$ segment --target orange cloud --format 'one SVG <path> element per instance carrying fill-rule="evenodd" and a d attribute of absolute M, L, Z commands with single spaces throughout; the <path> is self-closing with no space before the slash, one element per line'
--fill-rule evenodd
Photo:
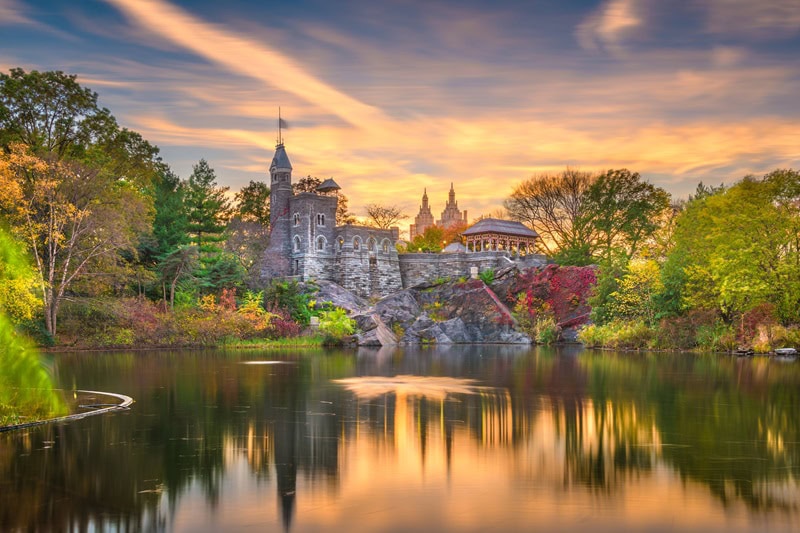
<path fill-rule="evenodd" d="M 791 98 L 798 88 L 796 66 L 769 64 L 748 66 L 746 50 L 729 47 L 690 51 L 659 50 L 626 54 L 625 66 L 601 72 L 584 71 L 569 64 L 523 69 L 505 64 L 416 47 L 388 49 L 318 25 L 299 28 L 310 37 L 301 63 L 267 44 L 198 19 L 161 0 L 108 0 L 142 28 L 209 61 L 212 65 L 143 65 L 130 62 L 107 66 L 139 91 L 150 91 L 167 102 L 160 108 L 149 101 L 145 112 L 129 112 L 129 125 L 163 147 L 168 161 L 170 145 L 222 152 L 217 161 L 203 153 L 233 190 L 253 179 L 265 179 L 275 139 L 271 126 L 277 104 L 289 102 L 287 117 L 294 127 L 286 132 L 287 148 L 297 176 L 335 177 L 350 199 L 351 208 L 357 212 L 371 202 L 398 205 L 415 215 L 423 187 L 427 187 L 434 212 L 443 209 L 450 182 L 455 182 L 460 207 L 474 216 L 495 210 L 518 182 L 536 173 L 561 170 L 569 165 L 587 170 L 628 167 L 674 190 L 690 191 L 698 181 L 731 180 L 750 172 L 765 172 L 777 166 L 796 166 L 800 160 L 796 115 L 783 117 L 755 109 Z M 603 5 L 583 26 L 605 48 L 621 42 L 624 35 L 641 27 L 635 1 L 614 0 Z M 333 48 L 353 58 L 350 68 L 369 73 L 371 85 L 340 77 L 339 87 L 322 79 L 336 78 L 331 57 Z M 474 21 L 466 15 L 453 23 L 439 41 L 456 49 L 474 29 Z M 491 20 L 485 33 L 498 33 Z M 218 65 L 234 76 L 219 75 Z"/>

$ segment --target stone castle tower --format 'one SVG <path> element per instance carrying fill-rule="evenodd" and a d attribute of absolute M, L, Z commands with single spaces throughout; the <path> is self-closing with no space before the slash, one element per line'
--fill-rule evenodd
<path fill-rule="evenodd" d="M 334 193 L 340 188 L 332 178 L 324 181 L 312 192 L 293 193 L 291 174 L 292 168 L 283 143 L 278 142 L 270 167 L 270 240 L 263 256 L 260 268 L 262 282 L 266 283 L 273 279 L 294 279 L 300 281 L 323 280 L 332 281 L 363 297 L 389 294 L 402 288 L 396 243 L 399 237 L 399 228 L 381 229 L 351 224 L 336 226 L 338 199 Z"/>
<path fill-rule="evenodd" d="M 291 274 L 291 264 L 289 258 L 291 253 L 290 224 L 290 204 L 293 196 L 292 183 L 292 166 L 286 153 L 283 142 L 279 142 L 269 168 L 270 176 L 270 240 L 265 255 L 265 262 L 264 275 L 269 278 L 286 276 Z"/>
<path fill-rule="evenodd" d="M 422 235 L 427 228 L 434 225 L 434 217 L 430 209 L 428 202 L 427 190 L 425 188 L 419 212 L 415 218 L 415 223 L 410 225 L 410 234 L 409 239 L 412 240 L 418 235 Z"/>
<path fill-rule="evenodd" d="M 442 212 L 441 219 L 436 222 L 441 227 L 449 227 L 459 223 L 467 224 L 467 212 L 465 209 L 463 212 L 459 211 L 452 181 L 448 199 L 444 211 Z"/>

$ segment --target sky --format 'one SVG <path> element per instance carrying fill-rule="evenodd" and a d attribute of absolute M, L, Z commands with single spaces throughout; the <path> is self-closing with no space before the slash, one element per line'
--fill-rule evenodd
<path fill-rule="evenodd" d="M 520 181 L 569 167 L 589 171 L 626 167 L 678 197 L 686 197 L 699 184 L 732 183 L 746 175 L 800 167 L 800 0 L 684 0 L 416 1 L 295 0 L 289 1 L 101 0 L 61 1 L 0 0 L 0 69 L 62 70 L 99 94 L 100 104 L 109 108 L 121 123 L 160 147 L 163 159 L 184 179 L 201 157 L 215 169 L 219 183 L 236 191 L 250 181 L 268 181 L 268 166 L 274 152 L 278 106 L 290 127 L 283 134 L 295 176 L 334 177 L 349 198 L 351 211 L 361 216 L 367 203 L 397 206 L 413 218 L 425 187 L 437 219 L 453 181 L 460 209 L 468 209 L 470 219 L 496 211 Z"/>

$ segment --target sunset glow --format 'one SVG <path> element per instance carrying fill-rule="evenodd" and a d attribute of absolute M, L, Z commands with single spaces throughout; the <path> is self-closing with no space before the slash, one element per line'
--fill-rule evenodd
<path fill-rule="evenodd" d="M 498 208 L 516 183 L 535 174 L 569 167 L 591 170 L 627 167 L 678 196 L 686 196 L 699 183 L 731 183 L 747 174 L 800 166 L 800 110 L 796 95 L 800 93 L 800 4 L 794 0 L 645 2 L 641 0 L 602 0 L 588 3 L 502 2 L 303 2 L 279 3 L 112 0 L 69 3 L 0 0 L 0 69 L 57 70 L 77 74 L 80 83 L 100 93 L 100 100 L 121 122 L 160 147 L 165 161 L 184 179 L 201 156 L 216 170 L 220 182 L 235 191 L 252 180 L 265 180 L 276 137 L 275 126 L 278 106 L 291 127 L 283 136 L 297 176 L 335 177 L 358 216 L 370 202 L 396 205 L 413 217 L 426 186 L 435 215 L 443 209 L 450 183 L 454 181 L 460 207 L 476 217 Z"/>

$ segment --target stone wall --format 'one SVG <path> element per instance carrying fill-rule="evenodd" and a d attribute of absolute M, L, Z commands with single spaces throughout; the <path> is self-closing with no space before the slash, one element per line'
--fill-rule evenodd
<path fill-rule="evenodd" d="M 347 289 L 362 297 L 385 296 L 402 289 L 398 256 L 394 243 L 396 231 L 378 229 L 364 226 L 346 225 L 338 227 L 335 241 L 336 259 L 334 265 L 334 270 L 329 278 Z"/>
<path fill-rule="evenodd" d="M 403 287 L 408 288 L 424 283 L 429 283 L 437 279 L 444 278 L 456 279 L 465 276 L 469 278 L 471 267 L 477 267 L 479 273 L 488 269 L 501 268 L 515 264 L 526 267 L 546 264 L 546 258 L 541 255 L 532 254 L 520 258 L 512 259 L 507 252 L 497 251 L 486 251 L 482 252 L 440 253 L 414 253 L 400 254 L 399 259 L 400 273 Z"/>

